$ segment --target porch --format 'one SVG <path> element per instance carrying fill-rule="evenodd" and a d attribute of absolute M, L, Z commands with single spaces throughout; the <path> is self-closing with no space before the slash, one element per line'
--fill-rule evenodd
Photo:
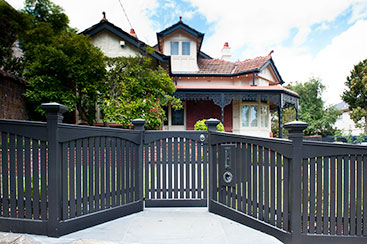
<path fill-rule="evenodd" d="M 226 132 L 231 132 L 239 134 L 269 137 L 271 132 L 271 111 L 276 111 L 279 119 L 279 129 L 280 127 L 279 137 L 283 138 L 283 124 L 282 117 L 283 109 L 290 106 L 295 108 L 296 114 L 296 120 L 298 120 L 298 105 L 299 95 L 281 86 L 270 86 L 266 87 L 254 86 L 249 87 L 244 87 L 225 89 L 201 89 L 197 87 L 193 88 L 178 88 L 174 95 L 184 101 L 184 108 L 181 112 L 175 112 L 171 111 L 168 115 L 168 124 L 167 130 L 183 130 L 193 130 L 195 122 L 202 119 L 217 118 L 223 123 Z M 175 126 L 174 119 L 175 114 L 179 114 L 179 126 Z M 244 109 L 247 109 L 245 113 Z"/>

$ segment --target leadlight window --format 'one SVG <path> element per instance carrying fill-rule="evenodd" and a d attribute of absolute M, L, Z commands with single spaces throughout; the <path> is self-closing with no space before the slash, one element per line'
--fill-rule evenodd
<path fill-rule="evenodd" d="M 176 42 L 170 42 L 170 47 L 171 55 L 176 55 L 180 54 L 177 52 L 179 51 L 178 44 L 180 43 Z"/>

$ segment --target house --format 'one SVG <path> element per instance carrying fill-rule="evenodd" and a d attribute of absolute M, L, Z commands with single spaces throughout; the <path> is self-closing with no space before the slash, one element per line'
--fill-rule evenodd
<path fill-rule="evenodd" d="M 342 113 L 338 118 L 335 124 L 335 128 L 342 130 L 343 135 L 347 135 L 358 136 L 364 133 L 362 128 L 358 128 L 356 127 L 354 122 L 350 117 L 350 112 L 349 105 L 344 102 L 342 102 L 335 105 L 336 109 L 343 112 Z"/>
<path fill-rule="evenodd" d="M 168 119 L 163 126 L 163 130 L 193 130 L 196 121 L 203 119 L 214 118 L 220 119 L 224 125 L 225 131 L 241 134 L 269 137 L 271 133 L 271 121 L 270 110 L 277 110 L 280 115 L 284 106 L 290 105 L 295 107 L 298 114 L 298 103 L 299 95 L 283 87 L 284 82 L 279 73 L 271 56 L 272 52 L 267 55 L 236 62 L 230 62 L 230 46 L 225 42 L 222 51 L 222 57 L 218 59 L 213 58 L 201 51 L 204 35 L 183 22 L 181 16 L 179 21 L 175 24 L 158 33 L 157 38 L 158 43 L 154 46 L 155 52 L 150 56 L 166 68 L 176 86 L 176 91 L 174 95 L 183 101 L 183 109 L 174 111 L 168 107 Z M 84 34 L 90 35 L 93 43 L 100 48 L 106 55 L 110 57 L 136 55 L 147 46 L 135 36 L 133 30 L 129 34 L 107 21 L 105 15 L 101 22 L 82 32 Z M 281 118 L 278 125 L 282 128 Z"/>

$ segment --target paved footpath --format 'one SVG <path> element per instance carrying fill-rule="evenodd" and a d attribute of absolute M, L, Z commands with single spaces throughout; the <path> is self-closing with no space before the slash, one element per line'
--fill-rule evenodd
<path fill-rule="evenodd" d="M 265 244 L 281 244 L 282 242 L 273 237 L 214 214 L 208 212 L 207 208 L 147 208 L 142 212 L 121 218 L 90 228 L 57 238 L 51 238 L 43 236 L 0 233 L 0 244 L 81 244 L 189 244 L 241 244 L 246 243 Z"/>

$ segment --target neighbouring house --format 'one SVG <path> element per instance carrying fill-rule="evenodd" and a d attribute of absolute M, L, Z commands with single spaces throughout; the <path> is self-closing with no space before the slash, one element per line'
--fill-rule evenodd
<path fill-rule="evenodd" d="M 343 135 L 347 135 L 358 136 L 364 133 L 362 128 L 358 128 L 356 127 L 354 122 L 350 117 L 350 112 L 351 112 L 347 103 L 343 102 L 342 102 L 335 105 L 336 109 L 343 112 L 342 113 L 338 118 L 335 124 L 336 128 L 342 130 Z"/>
<path fill-rule="evenodd" d="M 26 101 L 24 94 L 26 90 L 26 84 L 25 80 L 10 74 L 0 69 L 0 119 L 29 120 L 29 115 L 27 110 Z"/>
<path fill-rule="evenodd" d="M 103 17 L 101 21 L 95 25 L 94 25 L 80 33 L 82 34 L 90 36 L 92 42 L 96 47 L 100 48 L 107 57 L 135 56 L 140 55 L 146 55 L 146 48 L 150 46 L 143 42 L 138 39 L 134 29 L 131 29 L 129 33 L 126 32 L 121 29 L 108 21 L 104 12 L 103 13 Z M 153 65 L 159 65 L 168 71 L 169 69 L 169 57 L 164 55 L 157 51 L 151 52 L 153 53 L 148 53 L 149 57 L 153 60 Z M 103 125 L 102 115 L 99 109 L 97 107 L 97 125 Z M 110 125 L 115 126 L 117 125 L 111 124 Z"/>
<path fill-rule="evenodd" d="M 228 43 L 224 43 L 221 59 L 215 59 L 201 51 L 204 34 L 183 23 L 181 16 L 179 22 L 158 33 L 157 38 L 158 43 L 153 48 L 157 51 L 150 56 L 166 68 L 175 84 L 177 89 L 174 95 L 183 101 L 184 108 L 180 110 L 167 109 L 168 119 L 163 125 L 163 130 L 193 130 L 195 122 L 202 119 L 215 118 L 220 119 L 224 125 L 225 131 L 241 134 L 269 137 L 271 133 L 271 125 L 270 110 L 277 110 L 281 116 L 283 107 L 290 105 L 294 106 L 298 115 L 298 94 L 283 87 L 284 82 L 279 73 L 271 56 L 272 52 L 267 55 L 236 62 L 230 62 L 231 53 Z M 109 57 L 137 55 L 145 48 L 146 44 L 138 40 L 132 29 L 130 35 L 107 21 L 105 16 L 101 22 L 82 32 L 84 34 L 90 35 L 93 43 L 100 48 Z M 282 128 L 282 122 L 280 118 L 278 127 Z"/>

